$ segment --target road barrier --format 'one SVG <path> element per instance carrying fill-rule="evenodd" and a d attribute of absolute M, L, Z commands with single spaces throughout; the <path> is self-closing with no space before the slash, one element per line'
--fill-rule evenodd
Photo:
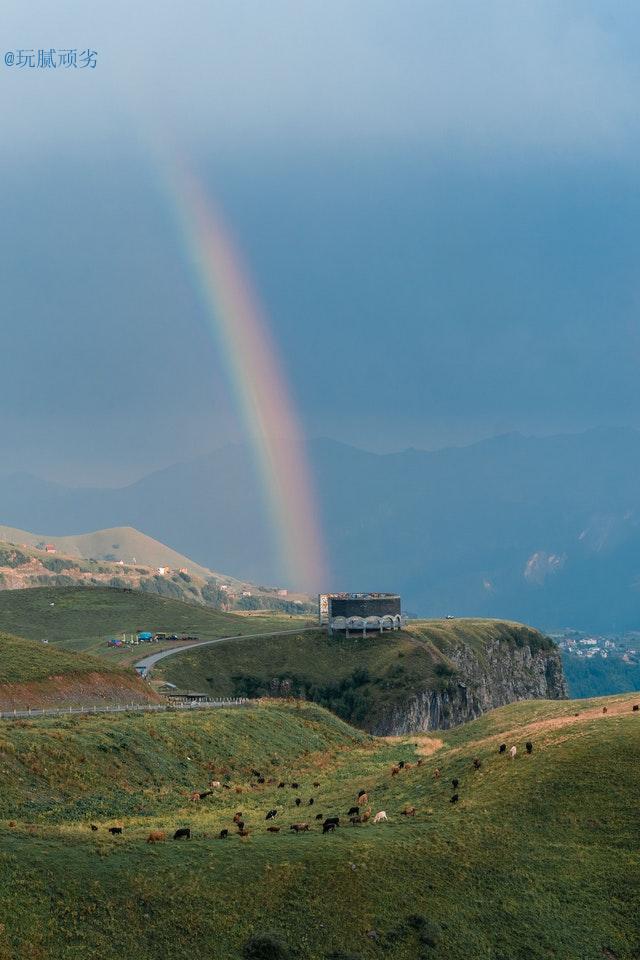
<path fill-rule="evenodd" d="M 0 719 L 8 720 L 40 717 L 45 716 L 55 716 L 83 714 L 142 712 L 168 712 L 182 710 L 232 708 L 248 706 L 256 702 L 247 698 L 220 698 L 212 701 L 183 702 L 162 704 L 137 704 L 133 703 L 125 704 L 82 706 L 73 706 L 57 708 L 29 708 L 20 710 L 0 711 Z"/>

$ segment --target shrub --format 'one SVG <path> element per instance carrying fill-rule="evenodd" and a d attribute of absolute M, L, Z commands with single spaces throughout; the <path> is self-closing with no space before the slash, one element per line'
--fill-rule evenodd
<path fill-rule="evenodd" d="M 290 960 L 290 954 L 287 948 L 276 934 L 270 933 L 256 934 L 249 938 L 244 945 L 242 955 L 245 960 Z"/>

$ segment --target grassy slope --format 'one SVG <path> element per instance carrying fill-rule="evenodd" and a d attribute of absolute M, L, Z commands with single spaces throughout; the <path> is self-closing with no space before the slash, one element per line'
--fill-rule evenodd
<path fill-rule="evenodd" d="M 294 621 L 291 617 L 265 614 L 248 617 L 225 613 L 197 605 L 136 591 L 130 592 L 109 588 L 44 587 L 25 590 L 0 591 L 0 630 L 35 639 L 45 638 L 69 650 L 98 654 L 119 663 L 128 663 L 144 655 L 146 647 L 135 647 L 133 651 L 107 648 L 105 641 L 106 636 L 145 630 L 196 635 L 202 639 L 213 639 L 225 635 L 250 634 L 268 630 L 289 629 Z M 164 648 L 153 644 L 152 653 Z"/>
<path fill-rule="evenodd" d="M 5 789 L 0 800 L 0 816 L 15 818 L 17 826 L 0 828 L 0 955 L 1 960 L 83 960 L 87 957 L 144 959 L 204 957 L 239 960 L 241 945 L 252 932 L 273 928 L 288 941 L 297 960 L 316 960 L 340 949 L 363 960 L 415 960 L 430 957 L 452 960 L 601 960 L 602 955 L 629 960 L 638 952 L 637 901 L 640 877 L 637 858 L 640 720 L 628 698 L 608 698 L 609 714 L 603 717 L 600 703 L 532 702 L 505 707 L 444 735 L 442 746 L 419 766 L 390 778 L 392 760 L 415 758 L 414 737 L 395 743 L 371 740 L 315 707 L 268 706 L 194 716 L 64 718 L 1 726 L 0 761 Z M 335 835 L 322 836 L 314 820 L 311 835 L 266 834 L 264 811 L 286 805 L 279 822 L 285 827 L 299 818 L 292 790 L 248 787 L 251 766 L 287 780 L 298 778 L 302 797 L 317 796 L 316 811 L 344 814 L 359 788 L 367 788 L 375 809 L 386 809 L 390 823 L 341 828 Z M 211 770 L 246 788 L 240 796 L 226 789 L 198 805 L 188 804 L 182 793 L 207 783 Z M 191 825 L 192 841 L 149 846 L 144 842 L 149 828 L 172 828 Z M 407 919 L 414 913 L 439 926 L 441 939 L 434 948 L 422 946 Z M 250 839 L 211 840 L 239 808 L 252 830 Z M 503 737 L 521 748 L 515 762 L 496 753 Z M 452 776 L 460 778 L 460 804 L 448 804 Z M 112 839 L 103 827 L 117 821 L 125 826 L 123 838 Z M 399 815 L 407 801 L 417 806 L 415 820 Z M 420 749 L 427 752 L 439 742 L 420 737 Z M 526 738 L 535 741 L 533 756 L 522 755 Z M 88 829 L 89 818 L 101 825 L 97 834 Z M 477 755 L 483 767 L 474 772 L 471 761 Z"/>
<path fill-rule="evenodd" d="M 53 675 L 92 673 L 98 670 L 102 672 L 118 672 L 116 665 L 105 663 L 87 655 L 65 652 L 44 644 L 0 633 L 0 684 L 32 682 L 47 679 Z"/>
<path fill-rule="evenodd" d="M 461 619 L 453 621 L 421 621 L 398 633 L 368 636 L 366 640 L 357 637 L 329 636 L 323 631 L 244 642 L 240 647 L 231 643 L 192 651 L 170 658 L 158 665 L 156 674 L 180 686 L 207 690 L 217 695 L 269 693 L 272 678 L 291 677 L 295 688 L 323 687 L 327 694 L 321 700 L 357 723 L 366 716 L 371 721 L 389 705 L 403 701 L 418 690 L 446 683 L 450 664 L 448 656 L 453 648 L 465 642 L 481 657 L 488 637 L 552 647 L 551 641 L 529 627 L 504 621 Z M 364 670 L 368 671 L 368 678 L 357 684 L 357 703 L 345 698 L 341 682 Z M 334 691 L 327 689 L 333 683 Z"/>
<path fill-rule="evenodd" d="M 175 569 L 186 567 L 191 572 L 207 578 L 214 575 L 213 571 L 199 565 L 162 543 L 131 527 L 116 527 L 79 535 L 54 537 L 36 534 L 14 528 L 0 526 L 0 540 L 5 540 L 19 545 L 26 544 L 35 547 L 38 543 L 47 542 L 54 543 L 59 553 L 68 556 L 101 559 L 108 555 L 132 564 L 133 556 L 138 564 L 148 564 L 154 567 L 161 566 L 168 566 Z M 226 582 L 238 582 L 231 578 Z"/>

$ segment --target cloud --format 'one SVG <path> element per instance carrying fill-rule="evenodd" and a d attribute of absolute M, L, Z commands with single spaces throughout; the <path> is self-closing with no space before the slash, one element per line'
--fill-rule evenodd
<path fill-rule="evenodd" d="M 4 121 L 4 154 L 35 147 L 85 152 L 93 146 L 133 143 L 146 123 L 212 151 L 299 145 L 317 149 L 370 145 L 394 149 L 406 143 L 439 150 L 472 149 L 492 154 L 500 150 L 618 151 L 637 138 L 639 80 L 636 52 L 627 38 L 637 32 L 639 17 L 633 6 L 617 6 L 615 16 L 597 4 L 492 0 L 449 3 L 379 0 L 213 0 L 186 0 L 177 8 L 142 0 L 133 7 L 123 0 L 98 5 L 72 0 L 53 6 L 46 0 L 5 0 L 0 20 L 5 48 L 92 45 L 100 52 L 98 68 L 81 76 L 1 67 L 0 104 Z"/>

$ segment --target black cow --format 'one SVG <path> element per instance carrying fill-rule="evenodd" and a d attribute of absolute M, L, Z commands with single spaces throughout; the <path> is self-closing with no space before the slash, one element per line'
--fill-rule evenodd
<path fill-rule="evenodd" d="M 90 828 L 92 831 L 96 831 L 98 830 L 98 826 L 94 824 L 92 824 L 91 823 Z"/>
<path fill-rule="evenodd" d="M 274 819 L 277 815 L 277 810 L 275 809 L 271 809 L 267 814 L 265 818 L 265 820 L 269 820 Z"/>
<path fill-rule="evenodd" d="M 499 747 L 499 753 L 501 754 L 506 752 L 507 747 L 506 743 L 502 743 Z"/>
<path fill-rule="evenodd" d="M 525 745 L 526 751 L 529 754 L 531 754 L 533 750 L 533 745 L 531 741 L 527 741 Z"/>
<path fill-rule="evenodd" d="M 459 782 L 459 780 L 455 778 L 453 779 L 452 780 L 452 786 L 454 790 L 454 791 L 458 788 Z"/>
<path fill-rule="evenodd" d="M 254 777 L 259 778 L 262 776 L 260 772 L 254 769 L 252 769 L 251 772 Z"/>
<path fill-rule="evenodd" d="M 459 796 L 456 792 L 450 799 L 450 803 L 452 803 L 453 804 L 458 802 L 459 800 Z"/>
<path fill-rule="evenodd" d="M 301 798 L 296 798 L 295 800 L 295 804 L 298 808 L 301 804 Z"/>
<path fill-rule="evenodd" d="M 113 826 L 108 828 L 108 832 L 109 832 L 113 835 L 123 834 L 122 833 L 124 828 L 116 826 Z"/>
<path fill-rule="evenodd" d="M 237 827 L 239 832 L 245 831 L 244 830 L 245 826 L 245 822 L 241 820 L 237 822 Z"/>
<path fill-rule="evenodd" d="M 308 802 L 308 805 L 311 806 L 314 804 L 314 798 L 310 798 Z"/>
<path fill-rule="evenodd" d="M 287 785 L 283 782 L 279 782 L 281 783 L 278 783 L 278 789 L 281 789 L 285 787 Z"/>
<path fill-rule="evenodd" d="M 291 788 L 293 789 L 297 789 L 299 788 L 299 784 L 296 782 L 292 782 L 291 784 Z"/>
<path fill-rule="evenodd" d="M 323 815 L 322 813 L 318 813 L 315 817 L 316 820 L 320 820 L 323 819 Z"/>
<path fill-rule="evenodd" d="M 223 839 L 228 837 L 229 832 L 228 829 L 222 829 L 219 834 L 219 839 Z"/>
<path fill-rule="evenodd" d="M 323 825 L 323 834 L 330 832 L 335 830 L 338 825 L 333 821 L 325 821 Z"/>
<path fill-rule="evenodd" d="M 482 764 L 480 759 L 478 758 L 474 758 L 473 763 L 474 767 L 476 770 L 480 769 Z"/>
<path fill-rule="evenodd" d="M 640 705 L 636 704 L 632 706 L 632 712 L 638 712 L 640 709 Z"/>
<path fill-rule="evenodd" d="M 350 816 L 359 814 L 359 807 L 357 806 L 352 806 L 349 810 L 347 815 Z"/>
<path fill-rule="evenodd" d="M 265 779 L 264 777 L 260 777 L 257 779 L 257 783 L 259 784 L 263 784 L 265 783 Z"/>
<path fill-rule="evenodd" d="M 359 798 L 366 794 L 367 791 L 362 789 L 358 792 L 358 798 Z"/>
<path fill-rule="evenodd" d="M 185 839 L 191 839 L 191 832 L 190 828 L 180 828 L 175 831 L 173 838 L 174 840 Z"/>

